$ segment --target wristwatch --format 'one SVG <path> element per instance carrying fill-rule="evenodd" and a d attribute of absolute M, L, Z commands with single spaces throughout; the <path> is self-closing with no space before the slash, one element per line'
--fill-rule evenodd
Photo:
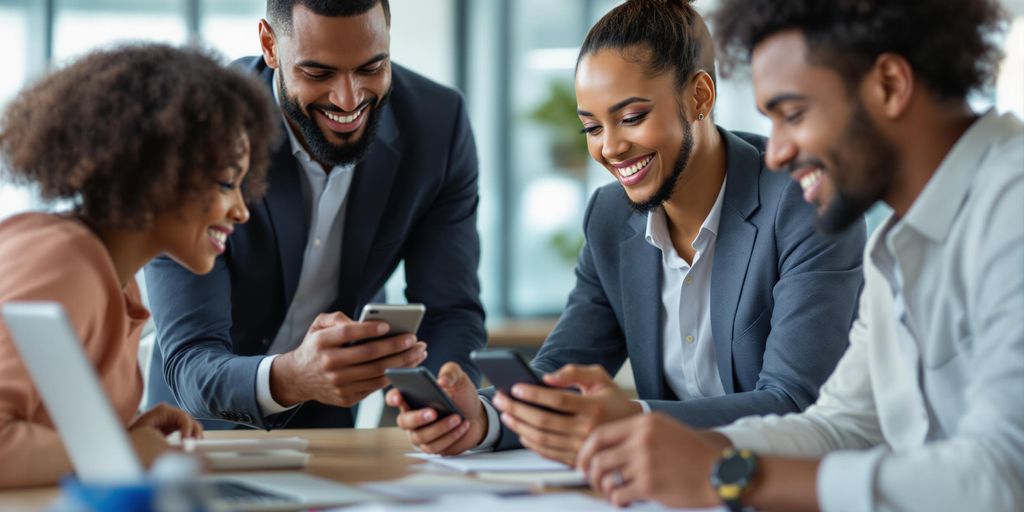
<path fill-rule="evenodd" d="M 730 448 L 724 450 L 721 457 L 714 465 L 711 475 L 711 483 L 718 496 L 731 512 L 741 512 L 744 508 L 739 500 L 752 483 L 758 467 L 756 455 L 748 449 L 737 450 Z"/>

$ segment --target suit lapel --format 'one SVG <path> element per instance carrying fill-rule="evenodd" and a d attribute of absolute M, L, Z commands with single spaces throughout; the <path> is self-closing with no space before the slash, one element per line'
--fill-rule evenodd
<path fill-rule="evenodd" d="M 308 219 L 303 203 L 298 165 L 293 155 L 287 137 L 283 137 L 277 150 L 274 154 L 268 177 L 268 189 L 265 199 L 268 212 L 277 242 L 285 291 L 285 303 L 290 304 L 296 290 L 301 271 L 308 232 Z"/>
<path fill-rule="evenodd" d="M 351 315 L 356 313 L 358 296 L 369 253 L 388 201 L 401 158 L 401 153 L 397 138 L 399 133 L 392 109 L 388 103 L 380 113 L 381 117 L 376 140 L 372 144 L 365 158 L 356 166 L 348 199 L 343 246 L 337 309 Z"/>
<path fill-rule="evenodd" d="M 662 399 L 666 396 L 663 363 L 662 336 L 662 303 L 660 294 L 662 273 L 661 252 L 645 241 L 646 215 L 634 213 L 624 227 L 624 238 L 619 247 L 619 256 L 621 281 L 624 334 L 634 368 L 645 368 L 650 370 L 634 374 L 639 395 Z"/>
<path fill-rule="evenodd" d="M 296 290 L 300 275 L 308 233 L 309 220 L 303 200 L 299 173 L 302 172 L 292 152 L 291 144 L 285 128 L 283 116 L 277 104 L 272 102 L 273 111 L 279 113 L 278 137 L 273 143 L 272 161 L 268 171 L 267 181 L 268 187 L 264 201 L 274 234 L 281 264 L 285 297 L 285 304 L 290 304 Z M 273 92 L 273 69 L 265 66 L 262 58 L 258 57 L 254 64 L 254 68 L 272 96 Z"/>
<path fill-rule="evenodd" d="M 727 393 L 735 393 L 732 359 L 732 346 L 734 321 L 758 229 L 747 220 L 759 207 L 759 175 L 762 167 L 760 155 L 757 149 L 725 130 L 720 130 L 727 147 L 727 181 L 716 245 L 711 282 L 711 319 L 717 364 L 724 388 Z"/>

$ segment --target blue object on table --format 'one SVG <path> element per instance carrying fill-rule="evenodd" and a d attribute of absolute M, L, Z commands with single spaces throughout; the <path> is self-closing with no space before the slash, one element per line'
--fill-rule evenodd
<path fill-rule="evenodd" d="M 65 510 L 105 512 L 109 511 L 128 512 L 149 512 L 155 510 L 156 496 L 156 487 L 149 482 L 112 484 L 83 483 L 71 475 L 61 480 L 60 484 L 62 496 L 60 509 Z"/>

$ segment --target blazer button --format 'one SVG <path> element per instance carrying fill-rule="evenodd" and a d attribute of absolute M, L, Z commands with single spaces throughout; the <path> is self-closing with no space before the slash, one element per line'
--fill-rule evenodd
<path fill-rule="evenodd" d="M 269 346 L 270 342 L 269 338 L 264 338 L 261 340 L 261 344 L 264 346 Z"/>

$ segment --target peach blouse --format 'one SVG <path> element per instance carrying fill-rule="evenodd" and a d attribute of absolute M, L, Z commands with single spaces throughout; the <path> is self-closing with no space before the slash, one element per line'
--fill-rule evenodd
<path fill-rule="evenodd" d="M 97 370 L 101 383 L 121 421 L 127 426 L 138 410 L 143 389 L 137 358 L 141 329 L 150 315 L 141 302 L 139 289 L 134 279 L 122 288 L 107 250 L 98 237 L 81 221 L 53 214 L 27 213 L 0 222 L 0 302 L 31 300 L 57 301 L 63 305 L 89 359 Z M 53 484 L 63 475 L 72 472 L 70 460 L 1 318 L 0 321 L 0 462 L 0 488 L 22 487 Z"/>

